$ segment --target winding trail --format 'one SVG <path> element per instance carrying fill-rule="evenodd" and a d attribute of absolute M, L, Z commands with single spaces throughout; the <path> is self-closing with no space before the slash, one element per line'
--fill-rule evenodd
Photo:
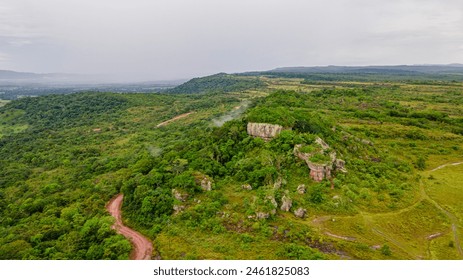
<path fill-rule="evenodd" d="M 463 162 L 458 162 L 454 163 L 444 164 L 435 168 L 429 171 L 431 172 L 436 171 L 445 167 L 450 166 L 456 166 L 462 164 L 463 164 Z"/>
<path fill-rule="evenodd" d="M 153 247 L 152 243 L 148 239 L 138 232 L 131 229 L 131 228 L 124 226 L 121 217 L 121 209 L 123 198 L 123 194 L 119 194 L 111 200 L 106 207 L 109 212 L 116 220 L 115 224 L 111 227 L 121 234 L 128 239 L 129 239 L 134 246 L 133 250 L 131 254 L 130 258 L 134 260 L 150 260 L 153 251 Z"/>
<path fill-rule="evenodd" d="M 454 237 L 454 239 L 455 245 L 459 254 L 462 259 L 463 257 L 463 250 L 459 239 L 458 228 L 458 224 L 459 220 L 458 219 L 454 214 L 450 212 L 445 209 L 428 195 L 422 183 L 420 184 L 421 188 L 421 191 L 424 197 L 429 200 L 432 204 L 442 212 L 450 219 L 452 223 L 452 227 L 451 227 Z M 457 162 L 455 163 L 451 163 L 442 165 L 430 171 L 431 172 L 441 169 L 448 166 L 456 166 L 462 164 L 463 164 L 463 162 Z"/>

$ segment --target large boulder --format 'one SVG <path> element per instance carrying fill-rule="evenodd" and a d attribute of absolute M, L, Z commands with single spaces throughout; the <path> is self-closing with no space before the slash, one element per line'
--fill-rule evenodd
<path fill-rule="evenodd" d="M 298 208 L 298 209 L 294 211 L 295 216 L 299 218 L 304 218 L 307 212 L 307 210 L 303 208 Z"/>
<path fill-rule="evenodd" d="M 205 191 L 211 191 L 212 189 L 212 182 L 209 178 L 205 177 L 201 180 L 200 186 L 201 184 L 201 188 Z"/>
<path fill-rule="evenodd" d="M 289 212 L 291 207 L 292 207 L 292 202 L 291 198 L 285 195 L 282 198 L 282 204 L 280 208 L 282 211 Z"/>
<path fill-rule="evenodd" d="M 305 184 L 302 184 L 297 187 L 297 191 L 299 194 L 303 194 L 306 193 L 306 188 Z"/>
<path fill-rule="evenodd" d="M 250 122 L 247 126 L 247 133 L 252 136 L 261 138 L 267 141 L 268 141 L 277 136 L 278 136 L 283 129 L 283 127 L 279 125 L 270 124 L 266 123 L 254 123 Z"/>
<path fill-rule="evenodd" d="M 242 189 L 247 190 L 252 190 L 252 186 L 249 184 L 245 184 L 241 186 Z"/>

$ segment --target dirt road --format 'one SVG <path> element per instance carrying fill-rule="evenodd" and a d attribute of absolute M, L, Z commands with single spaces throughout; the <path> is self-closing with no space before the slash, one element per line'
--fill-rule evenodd
<path fill-rule="evenodd" d="M 161 123 L 156 126 L 158 128 L 166 125 L 172 122 L 186 117 L 194 113 L 195 112 L 190 112 L 188 113 L 182 114 L 175 117 L 169 120 L 165 121 Z"/>
<path fill-rule="evenodd" d="M 131 241 L 134 246 L 133 250 L 130 257 L 134 260 L 147 260 L 151 259 L 153 248 L 152 243 L 145 237 L 141 234 L 123 225 L 121 217 L 121 208 L 123 199 L 123 195 L 119 194 L 109 202 L 106 208 L 112 216 L 116 218 L 116 223 L 111 227 L 114 229 L 120 234 L 121 234 Z"/>
<path fill-rule="evenodd" d="M 431 172 L 441 169 L 448 166 L 456 166 L 462 164 L 463 164 L 463 162 L 458 162 L 454 163 L 444 164 L 435 168 L 431 170 Z"/>

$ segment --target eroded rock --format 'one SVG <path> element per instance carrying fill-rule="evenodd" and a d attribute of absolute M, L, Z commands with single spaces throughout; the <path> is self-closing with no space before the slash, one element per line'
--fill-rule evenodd
<path fill-rule="evenodd" d="M 291 198 L 285 195 L 282 198 L 282 204 L 280 208 L 282 211 L 289 212 L 291 207 L 292 207 L 292 202 Z"/>
<path fill-rule="evenodd" d="M 302 184 L 297 187 L 297 191 L 299 194 L 303 194 L 306 193 L 306 188 L 305 184 Z"/>
<path fill-rule="evenodd" d="M 211 191 L 212 189 L 212 182 L 209 178 L 205 177 L 201 180 L 200 186 L 201 184 L 201 188 L 205 191 Z"/>
<path fill-rule="evenodd" d="M 315 142 L 320 148 L 315 151 L 311 153 L 305 153 L 301 152 L 302 144 L 295 145 L 294 150 L 294 154 L 299 158 L 305 161 L 308 166 L 310 170 L 310 177 L 315 181 L 319 182 L 326 178 L 327 179 L 332 179 L 332 172 L 334 169 L 339 170 L 343 172 L 347 172 L 344 167 L 345 163 L 342 159 L 337 159 L 336 152 L 333 151 L 329 153 L 329 159 L 324 162 L 319 163 L 313 162 L 309 159 L 317 154 L 324 154 L 329 152 L 330 146 L 320 138 L 318 136 L 315 140 Z"/>
<path fill-rule="evenodd" d="M 294 211 L 295 216 L 299 218 L 304 218 L 307 212 L 307 210 L 301 207 L 299 208 L 298 209 Z"/>
<path fill-rule="evenodd" d="M 249 184 L 245 184 L 240 187 L 243 189 L 248 190 L 252 190 L 252 186 Z"/>

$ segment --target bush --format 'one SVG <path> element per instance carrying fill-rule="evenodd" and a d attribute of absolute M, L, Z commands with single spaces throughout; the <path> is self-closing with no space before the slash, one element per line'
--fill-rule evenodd
<path fill-rule="evenodd" d="M 319 252 L 307 246 L 303 246 L 293 243 L 289 243 L 291 244 L 286 244 L 277 252 L 277 256 L 283 259 L 292 260 L 319 260 L 324 259 L 324 256 Z"/>

